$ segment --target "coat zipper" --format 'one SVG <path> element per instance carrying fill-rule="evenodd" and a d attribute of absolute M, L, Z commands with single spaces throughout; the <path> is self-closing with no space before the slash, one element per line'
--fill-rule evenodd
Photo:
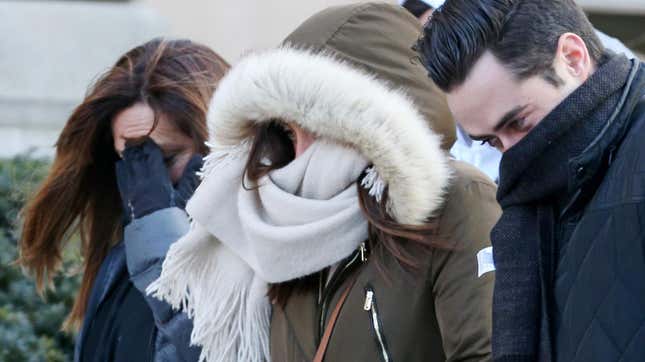
<path fill-rule="evenodd" d="M 392 360 L 388 351 L 382 324 L 378 313 L 378 309 L 376 301 L 376 296 L 373 287 L 369 285 L 365 289 L 366 296 L 363 308 L 369 314 L 371 327 L 380 351 L 380 355 L 383 362 L 391 362 Z"/>
<path fill-rule="evenodd" d="M 360 256 L 361 260 L 363 263 L 367 261 L 367 251 L 366 244 L 364 241 L 359 247 Z"/>
<path fill-rule="evenodd" d="M 342 276 L 360 259 L 364 263 L 367 259 L 366 255 L 367 253 L 365 243 L 362 243 L 357 251 L 354 252 L 351 256 L 347 258 L 345 263 L 337 268 L 326 287 L 324 287 L 326 278 L 321 274 L 319 281 L 319 295 L 318 299 L 319 305 L 319 309 L 318 314 L 319 318 L 317 338 L 317 344 L 319 344 L 322 337 L 322 333 L 324 332 L 327 312 L 330 300 L 333 296 L 332 292 L 336 290 L 339 284 L 342 280 Z"/>

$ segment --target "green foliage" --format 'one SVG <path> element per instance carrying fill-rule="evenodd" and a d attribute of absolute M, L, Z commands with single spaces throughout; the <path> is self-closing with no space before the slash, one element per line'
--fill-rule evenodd
<path fill-rule="evenodd" d="M 70 361 L 73 356 L 73 338 L 59 331 L 62 323 L 70 309 L 79 283 L 79 278 L 62 275 L 55 279 L 56 290 L 48 292 L 44 301 L 37 293 L 33 280 L 25 276 L 14 263 L 18 255 L 16 245 L 18 238 L 18 226 L 17 217 L 26 197 L 43 178 L 48 168 L 48 163 L 43 160 L 37 160 L 26 157 L 17 157 L 10 160 L 0 160 L 0 362 L 41 361 L 53 362 Z M 66 268 L 70 267 L 73 256 L 67 255 Z"/>

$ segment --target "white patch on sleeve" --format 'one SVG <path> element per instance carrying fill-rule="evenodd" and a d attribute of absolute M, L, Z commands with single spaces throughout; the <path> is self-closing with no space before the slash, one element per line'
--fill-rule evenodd
<path fill-rule="evenodd" d="M 493 252 L 493 246 L 481 250 L 477 253 L 478 269 L 478 278 L 485 274 L 492 271 L 496 270 L 494 263 Z"/>

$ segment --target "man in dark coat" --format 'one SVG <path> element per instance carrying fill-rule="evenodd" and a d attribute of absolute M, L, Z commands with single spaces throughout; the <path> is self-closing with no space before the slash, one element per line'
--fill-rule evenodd
<path fill-rule="evenodd" d="M 493 308 L 493 356 L 496 361 L 641 361 L 645 359 L 645 141 L 645 68 L 642 63 L 605 50 L 585 15 L 573 0 L 491 0 L 473 1 L 451 0 L 435 11 L 416 47 L 431 77 L 448 95 L 448 103 L 455 117 L 473 139 L 489 143 L 503 152 L 498 199 L 504 212 L 491 235 L 497 269 Z"/>

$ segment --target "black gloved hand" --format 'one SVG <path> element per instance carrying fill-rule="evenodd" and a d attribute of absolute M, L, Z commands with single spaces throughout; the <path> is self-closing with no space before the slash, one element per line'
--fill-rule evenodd
<path fill-rule="evenodd" d="M 122 160 L 116 161 L 116 175 L 118 188 L 121 196 L 124 213 L 124 221 L 127 226 L 132 220 L 149 214 L 155 211 L 171 207 L 178 207 L 184 209 L 187 201 L 191 197 L 199 183 L 196 173 L 202 166 L 202 157 L 198 155 L 193 156 L 187 164 L 182 176 L 175 186 L 171 182 L 168 169 L 165 164 L 162 150 L 149 138 L 140 145 L 129 147 L 124 150 Z"/>

